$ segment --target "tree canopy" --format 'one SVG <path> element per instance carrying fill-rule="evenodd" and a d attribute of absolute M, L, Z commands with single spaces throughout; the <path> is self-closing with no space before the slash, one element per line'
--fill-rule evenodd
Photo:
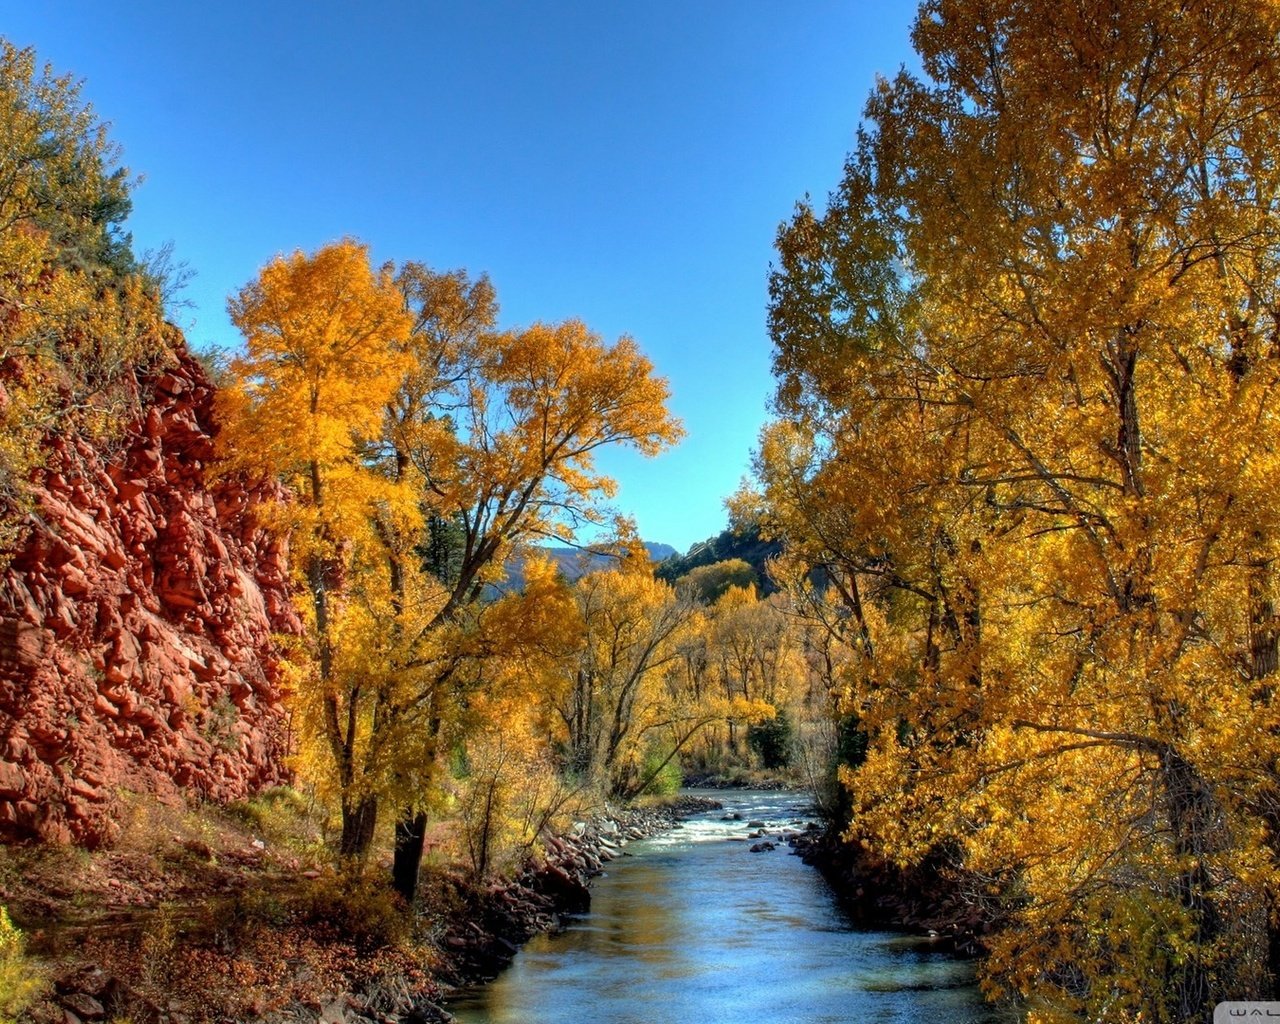
<path fill-rule="evenodd" d="M 1266 3 L 985 3 L 933 0 L 923 5 L 913 35 L 927 78 L 904 72 L 876 88 L 841 184 L 822 211 L 804 202 L 780 231 L 770 307 L 780 418 L 762 437 L 759 468 L 774 525 L 838 594 L 845 643 L 855 659 L 845 671 L 845 707 L 859 716 L 870 742 L 866 764 L 847 773 L 855 806 L 849 831 L 903 862 L 946 844 L 1015 922 L 994 940 L 987 987 L 1027 995 L 1040 1019 L 1145 1015 L 1144 1020 L 1194 1020 L 1217 999 L 1267 992 L 1277 850 L 1276 589 L 1280 224 L 1277 207 L 1277 9 Z"/>
<path fill-rule="evenodd" d="M 371 842 L 381 801 L 398 805 L 396 884 L 412 897 L 426 814 L 440 783 L 439 764 L 471 719 L 465 712 L 500 680 L 518 677 L 484 667 L 495 660 L 531 657 L 556 623 L 537 605 L 538 587 L 495 603 L 481 600 L 513 552 L 531 539 L 567 535 L 578 523 L 600 519 L 599 500 L 612 494 L 613 483 L 594 469 L 593 455 L 605 445 L 622 444 L 651 456 L 678 439 L 681 430 L 666 410 L 667 387 L 629 337 L 608 344 L 578 320 L 502 331 L 492 287 L 461 272 L 438 273 L 417 262 L 373 270 L 365 246 L 349 241 L 274 261 L 229 304 L 233 318 L 246 335 L 247 353 L 233 364 L 223 404 L 227 466 L 277 476 L 295 495 L 277 511 L 293 536 L 311 613 L 310 658 L 297 667 L 308 763 L 337 790 L 343 813 L 342 853 L 360 859 Z"/>

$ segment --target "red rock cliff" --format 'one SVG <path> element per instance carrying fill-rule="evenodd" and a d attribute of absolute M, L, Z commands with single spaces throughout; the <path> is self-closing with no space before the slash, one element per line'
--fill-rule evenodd
<path fill-rule="evenodd" d="M 275 495 L 205 478 L 204 468 L 213 457 L 212 386 L 198 363 L 181 353 L 177 362 L 147 388 L 154 395 L 110 461 L 75 435 L 56 438 L 38 482 L 35 528 L 0 575 L 0 839 L 31 837 L 94 844 L 111 838 L 116 801 L 125 791 L 231 800 L 281 780 L 285 725 L 273 633 L 299 633 L 300 625 L 288 599 L 285 551 L 253 522 L 253 507 Z"/>

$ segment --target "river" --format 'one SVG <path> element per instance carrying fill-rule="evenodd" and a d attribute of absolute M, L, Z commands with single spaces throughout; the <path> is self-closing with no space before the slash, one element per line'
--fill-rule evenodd
<path fill-rule="evenodd" d="M 701 794 L 723 801 L 724 809 L 700 816 L 664 836 L 632 843 L 594 884 L 591 910 L 558 934 L 535 937 L 498 979 L 448 1006 L 463 1024 L 743 1024 L 755 1020 L 789 1024 L 833 1024 L 851 1022 L 930 1024 L 985 1024 L 1009 1019 L 984 1005 L 975 985 L 972 965 L 932 947 L 926 938 L 856 929 L 822 877 L 782 845 L 772 852 L 750 852 L 749 821 L 764 821 L 771 830 L 804 825 L 806 800 L 798 794 L 730 791 Z M 735 812 L 742 820 L 723 820 Z"/>

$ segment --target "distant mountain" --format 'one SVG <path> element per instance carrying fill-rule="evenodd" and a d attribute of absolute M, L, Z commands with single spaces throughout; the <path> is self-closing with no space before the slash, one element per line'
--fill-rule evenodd
<path fill-rule="evenodd" d="M 732 559 L 741 559 L 754 569 L 760 581 L 760 593 L 765 596 L 779 589 L 767 573 L 766 562 L 782 551 L 782 542 L 761 539 L 758 526 L 751 525 L 737 531 L 729 527 L 716 536 L 692 546 L 685 555 L 674 555 L 661 562 L 656 571 L 657 577 L 672 584 L 696 568 Z"/>
<path fill-rule="evenodd" d="M 592 572 L 608 568 L 616 564 L 614 556 L 571 547 L 557 546 L 540 546 L 537 550 L 541 553 L 549 556 L 555 561 L 566 578 L 572 581 Z M 660 562 L 678 553 L 675 548 L 667 544 L 644 542 L 644 546 L 652 562 Z"/>

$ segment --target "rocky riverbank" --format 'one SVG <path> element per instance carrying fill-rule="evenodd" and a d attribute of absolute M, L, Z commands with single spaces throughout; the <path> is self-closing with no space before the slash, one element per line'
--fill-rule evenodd
<path fill-rule="evenodd" d="M 773 771 L 738 767 L 720 772 L 694 772 L 685 775 L 683 784 L 686 789 L 743 790 L 766 791 L 786 791 L 804 789 L 803 784 L 799 780 L 785 777 Z"/>
<path fill-rule="evenodd" d="M 860 844 L 843 841 L 835 829 L 813 829 L 787 838 L 787 842 L 802 859 L 823 874 L 842 899 L 848 912 L 862 926 L 906 931 L 931 936 L 946 948 L 965 955 L 978 955 L 982 950 L 982 938 L 996 923 L 992 912 L 977 895 L 975 880 L 948 864 L 945 854 L 937 851 L 915 867 L 903 869 L 877 857 Z"/>

